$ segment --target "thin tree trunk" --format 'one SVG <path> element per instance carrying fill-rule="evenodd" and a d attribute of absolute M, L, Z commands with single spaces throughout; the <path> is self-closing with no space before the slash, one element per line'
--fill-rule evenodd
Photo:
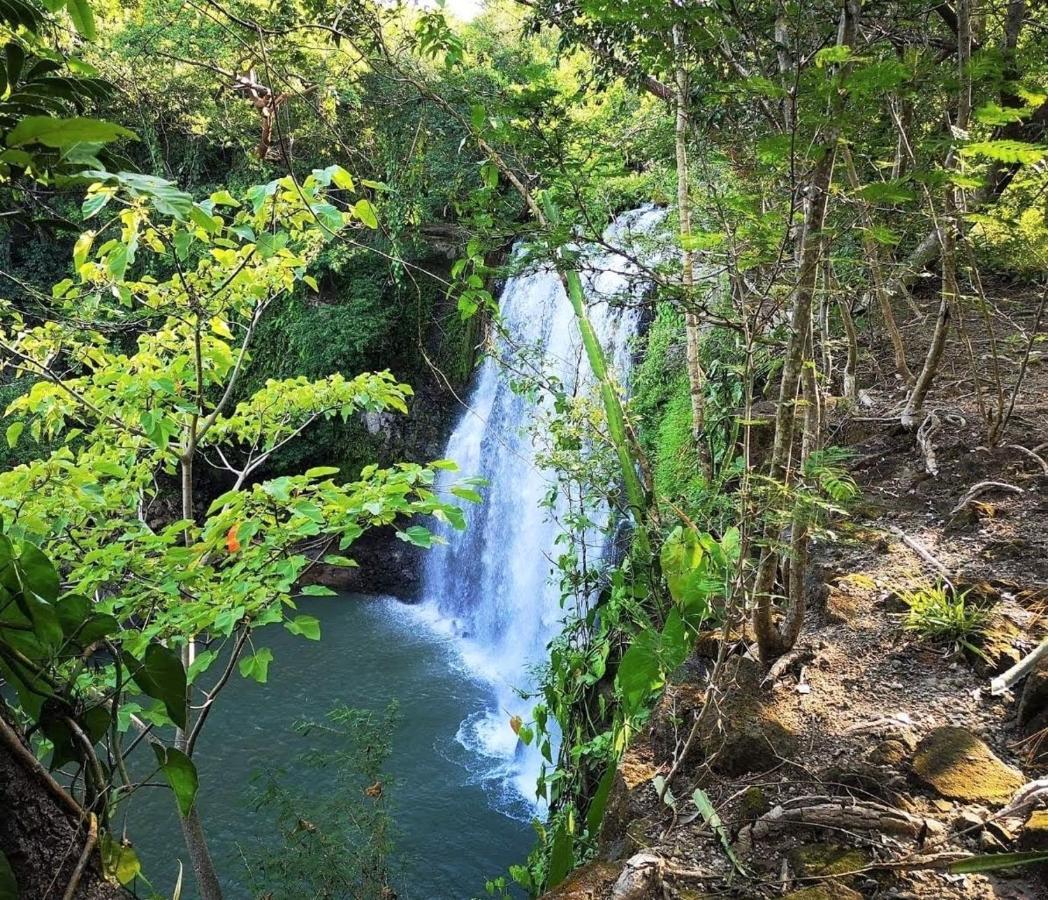
<path fill-rule="evenodd" d="M 810 183 L 809 202 L 800 254 L 800 266 L 791 315 L 789 337 L 784 357 L 769 474 L 774 482 L 789 487 L 787 466 L 794 442 L 796 413 L 796 404 L 811 326 L 812 306 L 817 280 L 830 187 L 840 131 L 838 122 L 843 99 L 839 94 L 834 103 L 823 145 L 823 154 L 815 166 Z M 753 623 L 761 658 L 766 661 L 790 649 L 802 624 L 803 608 L 787 612 L 785 628 L 780 628 L 773 617 L 773 592 L 779 557 L 773 525 L 769 523 L 764 530 L 764 543 L 754 581 L 755 606 Z M 849 47 L 853 43 L 862 0 L 845 0 L 837 45 Z M 806 559 L 807 525 L 804 521 L 800 539 L 793 535 L 793 557 L 798 556 L 797 542 L 805 543 L 803 559 Z"/>
<path fill-rule="evenodd" d="M 889 294 L 885 288 L 879 247 L 872 235 L 873 222 L 868 208 L 864 201 L 860 200 L 859 205 L 863 228 L 862 242 L 869 269 L 872 286 L 893 351 L 895 369 L 905 385 L 913 385 L 914 378 L 907 364 L 905 345 L 895 319 Z M 859 188 L 860 184 L 850 151 L 845 143 L 840 149 L 850 187 L 855 191 Z"/>
<path fill-rule="evenodd" d="M 902 426 L 911 429 L 917 425 L 917 418 L 922 411 L 924 402 L 933 383 L 944 351 L 948 332 L 951 306 L 956 302 L 957 288 L 954 243 L 952 232 L 952 223 L 948 222 L 941 225 L 942 259 L 942 270 L 943 282 L 941 299 L 931 342 L 921 371 L 908 398 L 901 417 Z"/>
<path fill-rule="evenodd" d="M 675 72 L 676 95 L 675 140 L 678 209 L 681 244 L 681 279 L 685 319 L 687 362 L 692 418 L 692 436 L 704 475 L 709 480 L 712 474 L 708 447 L 704 432 L 705 414 L 705 378 L 701 363 L 701 321 L 695 309 L 694 284 L 694 255 L 691 245 L 692 232 L 689 187 L 690 174 L 687 147 L 687 137 L 689 126 L 688 102 L 688 73 L 681 62 Z M 673 27 L 673 43 L 679 62 L 684 56 L 679 24 Z"/>
<path fill-rule="evenodd" d="M 936 376 L 945 348 L 948 333 L 951 310 L 961 302 L 957 274 L 956 241 L 955 229 L 959 226 L 958 213 L 961 207 L 960 189 L 946 188 L 944 216 L 940 219 L 936 217 L 933 203 L 929 194 L 930 211 L 935 222 L 935 232 L 941 256 L 942 282 L 942 293 L 933 336 L 920 374 L 907 400 L 901 418 L 904 427 L 913 429 Z M 971 78 L 969 68 L 971 48 L 971 8 L 969 0 L 957 0 L 958 36 L 957 65 L 960 86 L 958 96 L 955 126 L 961 131 L 967 128 L 971 110 Z M 958 163 L 956 149 L 951 149 L 946 162 L 947 170 L 954 169 Z"/>

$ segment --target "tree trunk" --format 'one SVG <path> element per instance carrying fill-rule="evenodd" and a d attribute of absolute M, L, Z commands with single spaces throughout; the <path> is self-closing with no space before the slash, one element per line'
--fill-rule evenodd
<path fill-rule="evenodd" d="M 860 201 L 861 218 L 863 226 L 863 246 L 869 268 L 873 289 L 893 351 L 896 372 L 906 385 L 913 385 L 914 378 L 908 366 L 904 342 L 896 322 L 889 293 L 885 288 L 879 248 L 871 233 L 873 222 L 865 202 Z M 840 151 L 844 162 L 850 186 L 854 191 L 861 185 L 849 150 L 845 144 Z"/>
<path fill-rule="evenodd" d="M 687 148 L 687 137 L 689 125 L 688 102 L 688 74 L 681 63 L 675 73 L 676 96 L 675 140 L 678 212 L 682 251 L 681 258 L 681 281 L 685 319 L 687 362 L 692 418 L 692 436 L 704 475 L 709 480 L 712 476 L 710 455 L 704 431 L 705 413 L 705 379 L 700 357 L 701 339 L 701 321 L 695 309 L 694 286 L 694 254 L 691 248 L 692 231 L 689 192 L 690 175 Z M 678 60 L 682 58 L 683 50 L 679 26 L 673 26 L 673 41 Z"/>
<path fill-rule="evenodd" d="M 9 724 L 0 718 L 0 850 L 9 862 L 17 881 L 20 900 L 59 900 L 77 878 L 72 896 L 77 900 L 127 900 L 131 896 L 121 888 L 104 880 L 98 846 L 88 847 L 89 826 L 83 815 L 77 814 L 75 800 L 62 800 L 61 788 L 49 781 L 42 768 L 34 765 L 32 754 Z"/>
<path fill-rule="evenodd" d="M 823 154 L 816 164 L 809 184 L 809 201 L 800 251 L 800 264 L 790 321 L 789 337 L 784 356 L 769 473 L 771 480 L 788 488 L 790 481 L 788 467 L 795 436 L 796 404 L 811 328 L 812 305 L 816 287 L 830 187 L 839 137 L 839 112 L 844 99 L 838 95 L 833 105 L 823 145 Z M 755 602 L 753 624 L 761 658 L 766 661 L 790 649 L 800 629 L 804 608 L 788 610 L 784 627 L 780 627 L 773 616 L 773 594 L 779 558 L 774 524 L 769 522 L 764 528 L 764 543 L 754 581 Z M 837 45 L 849 47 L 853 43 L 862 0 L 844 0 L 844 7 Z M 802 523 L 802 539 L 796 539 L 797 522 L 794 526 L 793 555 L 801 551 L 803 561 L 807 552 L 807 522 Z"/>

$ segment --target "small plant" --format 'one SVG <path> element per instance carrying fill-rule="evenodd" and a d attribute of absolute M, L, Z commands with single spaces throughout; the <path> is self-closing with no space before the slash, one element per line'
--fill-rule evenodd
<path fill-rule="evenodd" d="M 899 590 L 898 595 L 908 608 L 904 621 L 904 628 L 930 641 L 950 644 L 956 649 L 963 649 L 979 655 L 984 655 L 977 645 L 984 638 L 991 614 L 986 609 L 973 604 L 968 599 L 968 591 L 958 592 L 948 585 L 938 583 Z"/>

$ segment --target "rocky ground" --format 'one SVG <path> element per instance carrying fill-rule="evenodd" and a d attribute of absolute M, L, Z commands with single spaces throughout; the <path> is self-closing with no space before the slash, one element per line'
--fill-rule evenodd
<path fill-rule="evenodd" d="M 971 356 L 963 344 L 950 345 L 947 365 L 929 402 L 925 446 L 896 423 L 903 392 L 870 361 L 860 408 L 834 408 L 827 443 L 849 447 L 862 498 L 847 517 L 833 522 L 814 547 L 809 619 L 796 651 L 769 670 L 756 660 L 745 636 L 734 643 L 722 687 L 711 692 L 707 680 L 717 642 L 705 640 L 661 700 L 648 732 L 635 741 L 623 761 L 603 828 L 601 854 L 550 895 L 558 900 L 731 897 L 846 898 L 1048 898 L 1048 864 L 970 874 L 949 866 L 965 856 L 1048 848 L 1048 777 L 1048 660 L 1003 695 L 991 694 L 990 681 L 1030 652 L 1048 633 L 1048 499 L 1048 363 L 1035 353 L 1005 439 L 990 449 L 971 375 L 972 358 L 983 374 L 983 403 L 994 403 L 990 334 L 971 329 Z M 907 629 L 906 591 L 924 585 L 965 592 L 967 606 L 984 611 L 982 633 L 968 647 L 934 640 Z M 1003 388 L 1013 384 L 1037 297 L 1014 295 L 994 314 Z M 710 698 L 717 704 L 674 781 L 674 806 L 660 803 L 653 780 L 671 768 L 702 705 Z M 691 798 L 702 790 L 723 824 L 715 828 Z M 910 346 L 922 346 L 928 323 L 907 335 Z"/>

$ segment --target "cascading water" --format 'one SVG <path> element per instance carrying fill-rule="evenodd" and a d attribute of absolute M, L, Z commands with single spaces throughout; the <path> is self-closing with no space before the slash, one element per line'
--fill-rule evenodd
<path fill-rule="evenodd" d="M 504 336 L 479 371 L 468 407 L 450 438 L 444 455 L 458 463 L 461 473 L 485 478 L 484 501 L 468 509 L 465 533 L 447 532 L 448 545 L 432 550 L 425 561 L 423 611 L 433 623 L 453 636 L 464 668 L 491 685 L 492 703 L 463 722 L 457 740 L 476 757 L 469 768 L 490 788 L 493 802 L 506 812 L 531 813 L 540 760 L 537 751 L 522 747 L 510 726 L 511 715 L 529 719 L 531 704 L 519 695 L 533 687 L 532 669 L 545 659 L 547 643 L 559 632 L 564 615 L 558 586 L 551 577 L 562 508 L 548 508 L 542 503 L 555 478 L 538 466 L 532 431 L 541 410 L 534 396 L 513 391 L 507 366 L 538 365 L 544 377 L 558 380 L 568 392 L 591 377 L 572 310 L 556 273 L 540 267 L 508 279 L 499 302 Z M 592 324 L 622 386 L 628 384 L 631 367 L 631 340 L 639 325 L 640 303 L 611 302 L 640 297 L 650 286 L 636 263 L 605 248 L 583 248 L 583 280 Z M 622 215 L 604 233 L 604 244 L 651 261 L 651 238 L 666 213 L 650 205 Z"/>

